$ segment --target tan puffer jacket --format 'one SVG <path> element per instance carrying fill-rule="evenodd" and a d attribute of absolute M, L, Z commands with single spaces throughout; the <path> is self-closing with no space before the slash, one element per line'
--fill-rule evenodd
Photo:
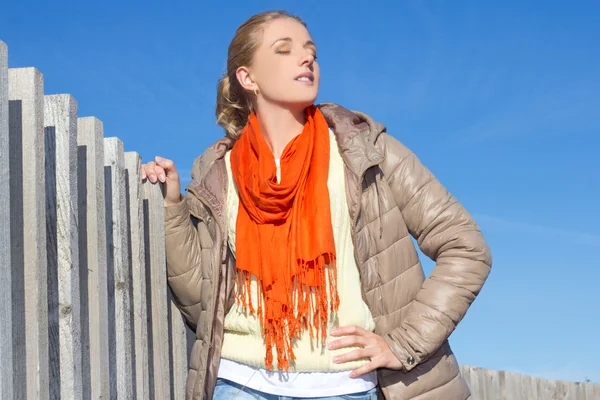
<path fill-rule="evenodd" d="M 378 371 L 379 384 L 384 398 L 401 400 L 467 399 L 470 395 L 447 340 L 481 289 L 490 272 L 491 254 L 479 228 L 467 212 L 405 146 L 385 132 L 385 127 L 362 113 L 352 112 L 334 104 L 322 104 L 320 108 L 334 131 L 346 166 L 345 176 L 349 210 L 352 220 L 355 255 L 361 278 L 363 296 L 376 322 L 376 333 L 384 337 L 404 367 L 399 371 L 382 369 Z M 168 280 L 180 308 L 190 325 L 196 329 L 196 341 L 192 350 L 186 393 L 186 399 L 210 399 L 216 383 L 223 333 L 224 316 L 233 303 L 235 261 L 227 249 L 225 208 L 227 177 L 223 156 L 233 144 L 232 139 L 224 138 L 213 145 L 195 161 L 186 199 L 178 205 L 165 208 Z M 415 238 L 424 254 L 437 262 L 431 276 L 426 279 L 410 236 Z"/>

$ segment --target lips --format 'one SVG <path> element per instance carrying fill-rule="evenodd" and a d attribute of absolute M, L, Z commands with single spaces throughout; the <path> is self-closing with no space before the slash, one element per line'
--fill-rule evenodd
<path fill-rule="evenodd" d="M 305 72 L 300 74 L 294 79 L 301 82 L 307 82 L 311 83 L 314 82 L 314 74 L 311 72 Z"/>

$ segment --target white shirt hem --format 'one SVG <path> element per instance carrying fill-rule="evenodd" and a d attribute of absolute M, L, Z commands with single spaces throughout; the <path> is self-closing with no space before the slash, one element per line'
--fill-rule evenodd
<path fill-rule="evenodd" d="M 363 392 L 370 390 L 377 386 L 377 375 L 376 370 L 357 378 L 349 378 L 350 371 L 334 372 L 274 372 L 259 368 L 249 366 L 226 359 L 221 359 L 218 377 L 264 393 L 280 396 L 307 398 L 337 396 Z"/>

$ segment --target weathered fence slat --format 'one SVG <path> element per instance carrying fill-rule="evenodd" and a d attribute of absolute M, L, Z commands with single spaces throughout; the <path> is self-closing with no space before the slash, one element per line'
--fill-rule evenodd
<path fill-rule="evenodd" d="M 568 396 L 568 390 L 566 386 L 564 381 L 555 381 L 555 392 L 553 393 L 551 398 L 564 399 L 568 399 L 567 394 Z"/>
<path fill-rule="evenodd" d="M 27 379 L 15 381 L 15 397 L 45 399 L 49 397 L 48 360 L 48 330 L 47 263 L 46 247 L 38 244 L 46 243 L 45 206 L 44 185 L 45 174 L 44 165 L 44 108 L 43 75 L 34 68 L 9 69 L 8 83 L 9 97 L 9 125 L 11 148 L 11 213 L 13 290 L 18 288 L 18 292 L 13 292 L 13 302 L 23 302 L 24 315 L 13 320 L 13 331 L 22 344 L 16 344 L 16 348 L 26 352 L 26 363 L 22 365 L 26 369 Z"/>
<path fill-rule="evenodd" d="M 480 398 L 488 399 L 493 400 L 499 399 L 499 380 L 498 371 L 481 369 L 479 371 L 479 394 Z"/>
<path fill-rule="evenodd" d="M 573 396 L 574 399 L 581 400 L 585 400 L 585 386 L 583 383 L 577 382 L 571 382 L 571 392 Z"/>
<path fill-rule="evenodd" d="M 146 271 L 144 237 L 143 210 L 141 178 L 141 158 L 139 154 L 134 152 L 125 152 L 125 170 L 128 192 L 127 192 L 130 241 L 130 248 L 132 268 L 133 288 L 133 300 L 135 359 L 137 398 L 141 400 L 150 399 L 148 356 L 148 313 L 146 301 Z"/>
<path fill-rule="evenodd" d="M 586 392 L 585 390 L 586 395 L 585 399 L 588 400 L 596 400 L 600 399 L 600 384 L 593 384 L 587 383 L 586 386 Z"/>
<path fill-rule="evenodd" d="M 164 203 L 160 185 L 146 182 L 142 185 L 144 201 L 144 219 L 145 245 L 147 272 L 148 297 L 147 302 L 151 308 L 150 328 L 149 326 L 152 359 L 150 363 L 150 373 L 152 378 L 153 394 L 155 399 L 167 399 L 170 395 L 169 343 L 166 263 L 164 236 Z"/>
<path fill-rule="evenodd" d="M 470 373 L 470 386 L 473 397 L 479 399 L 484 398 L 481 386 L 481 370 L 476 367 L 472 367 Z"/>
<path fill-rule="evenodd" d="M 81 237 L 85 242 L 85 251 L 81 249 L 80 254 L 82 269 L 87 271 L 87 287 L 88 323 L 86 329 L 89 336 L 89 366 L 84 369 L 84 376 L 89 375 L 91 390 L 87 395 L 94 399 L 108 399 L 110 392 L 109 374 L 108 307 L 105 207 L 104 152 L 103 125 L 101 121 L 93 117 L 78 118 L 79 203 L 81 207 L 80 214 L 80 227 L 84 232 Z M 86 280 L 82 278 L 82 283 L 85 284 Z"/>
<path fill-rule="evenodd" d="M 114 360 L 116 364 L 115 376 L 116 380 L 111 379 L 111 385 L 116 381 L 116 397 L 129 399 L 134 398 L 134 384 L 135 384 L 133 331 L 132 329 L 133 321 L 131 310 L 131 263 L 129 255 L 129 245 L 126 209 L 126 188 L 123 143 L 117 138 L 104 138 L 105 185 L 107 189 L 106 204 L 107 215 L 106 220 L 107 230 L 109 299 L 113 298 L 113 304 L 109 304 L 110 308 L 114 307 L 114 318 L 109 323 L 114 325 Z"/>
<path fill-rule="evenodd" d="M 78 235 L 77 220 L 78 214 L 77 185 L 77 121 L 77 102 L 69 95 L 45 95 L 44 122 L 47 211 L 48 280 L 49 334 L 50 382 L 60 382 L 60 389 L 54 384 L 50 387 L 51 397 L 56 397 L 59 390 L 61 398 L 82 398 L 82 366 L 80 308 L 80 281 L 78 253 Z"/>
<path fill-rule="evenodd" d="M 508 397 L 506 391 L 506 372 L 504 371 L 498 371 L 499 392 L 497 398 L 501 400 L 503 399 L 507 399 Z"/>
<path fill-rule="evenodd" d="M 0 360 L 0 398 L 14 399 L 13 382 L 15 375 L 15 370 L 13 366 L 13 354 L 14 350 L 12 334 L 13 321 L 12 316 L 12 295 L 10 230 L 10 168 L 2 168 L 0 172 L 0 185 L 3 189 L 0 193 L 0 254 L 4 255 L 0 261 Z M 9 166 L 9 155 L 8 74 L 8 49 L 5 43 L 0 40 L 0 165 Z M 25 376 L 17 376 L 16 379 L 23 379 Z"/>
<path fill-rule="evenodd" d="M 182 315 L 176 305 L 171 298 L 169 289 L 169 304 L 170 308 L 169 319 L 171 343 L 172 361 L 172 386 L 173 388 L 172 399 L 185 399 L 185 393 L 186 381 L 188 370 L 187 337 L 186 326 Z"/>
<path fill-rule="evenodd" d="M 556 382 L 554 381 L 544 381 L 540 379 L 536 382 L 538 386 L 537 390 L 538 390 L 539 397 L 543 399 L 549 398 L 547 399 L 552 399 L 556 390 Z"/>
<path fill-rule="evenodd" d="M 538 397 L 533 397 L 535 392 L 538 390 L 534 390 L 533 385 L 533 381 L 531 376 L 521 375 L 519 375 L 519 384 L 521 389 L 520 394 L 521 392 L 521 398 L 526 399 L 531 399 L 536 398 Z"/>

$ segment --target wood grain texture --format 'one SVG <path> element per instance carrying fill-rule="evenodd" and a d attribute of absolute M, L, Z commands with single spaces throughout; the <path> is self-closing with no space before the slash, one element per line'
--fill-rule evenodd
<path fill-rule="evenodd" d="M 45 164 L 46 168 L 47 220 L 48 268 L 49 279 L 48 296 L 49 318 L 50 398 L 56 398 L 59 394 L 62 399 L 79 398 L 83 397 L 80 309 L 80 280 L 78 242 L 77 157 L 77 102 L 69 95 L 45 95 L 44 108 Z M 54 370 L 56 365 L 57 360 L 59 364 L 58 371 Z M 56 379 L 57 372 L 60 379 Z"/>
<path fill-rule="evenodd" d="M 500 398 L 500 381 L 499 372 L 494 370 L 484 370 L 483 373 L 484 378 L 482 387 L 484 388 L 483 392 L 485 397 L 491 400 L 495 400 Z"/>
<path fill-rule="evenodd" d="M 131 304 L 132 298 L 131 260 L 128 249 L 129 245 L 127 216 L 125 170 L 123 144 L 118 138 L 111 137 L 104 140 L 105 185 L 110 186 L 110 196 L 106 197 L 107 218 L 106 222 L 107 228 L 110 232 L 107 236 L 109 283 L 109 299 L 113 297 L 114 309 L 114 319 L 108 323 L 114 324 L 114 344 L 115 356 L 113 360 L 116 364 L 116 383 L 111 378 L 111 385 L 116 384 L 116 397 L 122 399 L 130 399 L 134 398 L 135 375 L 134 366 L 133 320 Z M 111 398 L 114 398 L 115 389 L 111 389 Z"/>
<path fill-rule="evenodd" d="M 0 173 L 0 187 L 4 188 L 0 193 L 0 253 L 3 257 L 0 261 L 0 360 L 0 399 L 15 399 L 13 387 L 14 373 L 13 364 L 14 360 L 13 356 L 12 317 L 12 297 L 11 262 L 10 255 L 11 251 L 10 240 L 10 177 L 8 168 L 4 168 Z M 0 40 L 0 164 L 9 165 L 9 126 L 8 79 L 8 46 Z"/>
<path fill-rule="evenodd" d="M 102 121 L 94 117 L 78 118 L 79 187 L 80 203 L 85 212 L 80 211 L 80 229 L 85 229 L 81 237 L 85 242 L 85 250 L 80 253 L 82 260 L 85 256 L 86 261 L 81 263 L 83 268 L 87 269 L 87 286 L 88 322 L 87 327 L 89 346 L 89 367 L 84 369 L 84 376 L 89 375 L 91 390 L 88 395 L 93 399 L 108 399 L 110 394 L 109 371 L 109 360 L 108 327 L 109 320 L 108 307 L 105 208 L 104 149 L 103 126 Z"/>
<path fill-rule="evenodd" d="M 547 399 L 551 399 L 555 397 L 556 387 L 556 382 L 554 381 L 550 381 L 544 382 L 543 380 L 539 380 L 538 383 L 538 393 L 540 396 L 540 398 Z"/>
<path fill-rule="evenodd" d="M 534 387 L 533 383 L 533 377 L 524 375 L 519 375 L 519 382 L 521 388 L 520 393 L 521 398 L 526 399 L 530 399 L 537 398 L 537 388 Z"/>
<path fill-rule="evenodd" d="M 132 267 L 133 289 L 133 301 L 135 356 L 137 399 L 145 400 L 150 398 L 148 356 L 148 326 L 147 322 L 148 316 L 146 300 L 146 271 L 144 237 L 143 208 L 141 177 L 141 158 L 139 154 L 134 152 L 125 152 L 125 163 L 127 190 L 128 216 L 129 220 L 130 250 Z"/>
<path fill-rule="evenodd" d="M 595 400 L 600 399 L 600 384 L 594 384 L 586 383 L 585 388 L 585 393 L 586 397 L 585 398 L 586 400 L 593 399 Z"/>
<path fill-rule="evenodd" d="M 12 285 L 23 289 L 24 328 L 18 318 L 13 324 L 13 331 L 26 333 L 18 335 L 23 341 L 26 354 L 26 380 L 17 380 L 15 396 L 39 399 L 47 399 L 49 395 L 48 356 L 48 335 L 47 266 L 46 247 L 38 244 L 46 242 L 46 230 L 45 226 L 46 212 L 45 194 L 44 145 L 44 108 L 43 75 L 34 68 L 9 69 L 9 100 L 11 155 L 11 190 L 13 202 L 11 206 L 12 224 L 12 248 L 14 256 L 12 260 L 14 275 L 19 274 L 22 285 Z M 17 299 L 13 295 L 13 303 Z M 27 296 L 24 292 L 27 287 Z"/>
<path fill-rule="evenodd" d="M 169 303 L 170 309 L 169 318 L 169 322 L 171 345 L 171 366 L 172 364 L 171 381 L 172 389 L 171 398 L 176 399 L 184 399 L 188 369 L 187 336 L 187 327 L 185 323 L 184 318 L 174 302 L 171 298 L 171 293 L 169 289 Z"/>
<path fill-rule="evenodd" d="M 481 388 L 480 387 L 481 371 L 479 368 L 475 367 L 470 370 L 470 387 L 472 394 L 473 398 L 482 398 Z"/>
<path fill-rule="evenodd" d="M 152 358 L 150 365 L 151 380 L 154 399 L 165 399 L 170 398 L 169 339 L 166 264 L 164 233 L 164 203 L 160 185 L 146 182 L 142 185 L 144 202 L 144 224 L 147 271 L 147 285 L 149 285 L 148 296 L 151 317 L 149 321 L 150 343 Z"/>

